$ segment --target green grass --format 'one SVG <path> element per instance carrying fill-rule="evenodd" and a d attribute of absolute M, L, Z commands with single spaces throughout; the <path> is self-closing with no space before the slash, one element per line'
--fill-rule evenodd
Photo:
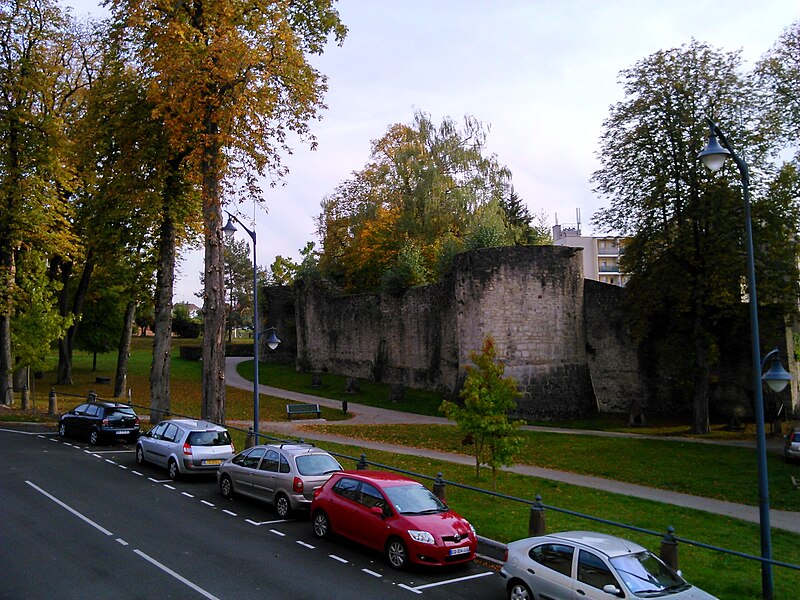
<path fill-rule="evenodd" d="M 359 380 L 360 392 L 356 394 L 345 394 L 346 377 L 332 374 L 321 374 L 321 387 L 315 389 L 312 385 L 312 375 L 308 373 L 298 373 L 293 366 L 271 363 L 259 363 L 259 379 L 261 384 L 297 392 L 311 394 L 325 398 L 341 401 L 355 402 L 371 406 L 430 416 L 442 416 L 438 409 L 442 401 L 442 395 L 437 393 L 406 388 L 402 402 L 391 402 L 390 397 L 390 385 L 363 380 Z M 248 379 L 253 380 L 253 360 L 241 362 L 237 367 L 237 373 Z"/>
<path fill-rule="evenodd" d="M 671 441 L 575 436 L 544 432 L 525 432 L 525 446 L 517 458 L 517 462 L 617 479 L 743 503 L 755 504 L 755 453 L 748 449 Z M 498 475 L 498 492 L 529 499 L 540 493 L 546 504 L 659 532 L 674 525 L 677 536 L 754 555 L 760 554 L 758 526 L 689 509 L 503 472 Z M 680 565 L 689 580 L 721 598 L 757 598 L 760 594 L 760 573 L 758 563 L 681 544 Z M 290 367 L 262 364 L 259 370 L 263 384 L 332 398 L 437 416 L 441 395 L 410 393 L 401 405 L 388 401 L 388 386 L 361 382 L 361 393 L 355 396 L 344 395 L 345 378 L 324 374 L 322 390 L 311 388 L 311 375 L 297 373 Z M 529 513 L 527 505 L 450 486 L 447 501 L 472 521 L 480 534 L 503 542 L 526 536 Z M 320 431 L 468 454 L 457 428 L 450 426 L 361 426 L 342 424 L 308 427 L 307 438 Z M 98 356 L 98 371 L 91 372 L 91 355 L 75 353 L 72 386 L 56 386 L 61 411 L 79 402 L 91 388 L 102 397 L 110 397 L 112 385 L 95 383 L 95 376 L 114 377 L 115 354 Z M 432 476 L 441 470 L 447 479 L 485 488 L 492 486 L 488 470 L 476 480 L 474 468 L 417 457 L 365 450 L 368 460 Z M 199 416 L 201 396 L 201 362 L 179 359 L 177 345 L 187 345 L 185 340 L 176 341 L 171 367 L 171 400 L 174 413 Z M 128 381 L 134 405 L 148 405 L 151 338 L 136 339 L 132 353 Z M 772 509 L 800 510 L 800 492 L 790 489 L 789 476 L 798 470 L 770 455 L 770 497 Z M 659 539 L 548 510 L 546 523 L 549 531 L 579 528 L 606 531 L 633 539 L 657 552 Z M 252 391 L 227 388 L 226 413 L 228 421 L 252 419 Z M 794 564 L 800 563 L 800 536 L 772 530 L 774 559 Z M 43 378 L 34 381 L 35 410 L 28 413 L 33 418 L 43 419 L 56 364 L 54 356 Z M 793 598 L 800 587 L 800 572 L 775 566 L 775 598 Z M 262 420 L 286 420 L 284 400 L 262 395 L 259 403 Z M 576 424 L 586 429 L 620 430 L 626 426 L 621 419 L 605 417 Z M 673 435 L 686 429 L 685 424 L 663 421 L 635 431 Z M 321 444 L 330 450 L 358 458 L 362 451 L 356 438 L 351 445 Z M 343 418 L 340 410 L 326 409 L 322 416 L 330 420 Z M 245 433 L 232 431 L 237 448 L 243 448 Z M 240 373 L 252 376 L 252 361 L 244 361 Z M 13 415 L 0 413 L 1 420 L 9 420 Z M 25 418 L 17 411 L 13 419 Z"/>

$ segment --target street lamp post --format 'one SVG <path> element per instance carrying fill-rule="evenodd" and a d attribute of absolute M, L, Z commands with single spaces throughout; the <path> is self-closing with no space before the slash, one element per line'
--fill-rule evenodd
<path fill-rule="evenodd" d="M 766 600 L 773 600 L 773 587 L 769 504 L 763 398 L 762 391 L 762 379 L 768 383 L 773 390 L 780 391 L 786 386 L 790 377 L 781 366 L 779 371 L 773 366 L 770 371 L 762 376 L 763 367 L 769 357 L 777 360 L 777 349 L 769 353 L 762 362 L 760 355 L 760 347 L 751 216 L 748 166 L 735 152 L 725 136 L 716 124 L 711 119 L 706 118 L 710 128 L 710 134 L 707 146 L 698 156 L 711 171 L 718 171 L 730 155 L 739 169 L 742 183 L 746 234 L 748 291 L 751 327 L 752 367 L 757 454 L 759 506 L 761 545 L 762 597 Z"/>
<path fill-rule="evenodd" d="M 254 358 L 253 403 L 254 421 L 253 428 L 255 444 L 259 444 L 259 423 L 260 419 L 259 410 L 259 339 L 260 335 L 259 326 L 258 299 L 258 278 L 256 249 L 257 245 L 256 232 L 248 228 L 234 215 L 227 211 L 229 218 L 223 230 L 226 237 L 231 238 L 237 230 L 232 221 L 236 221 L 252 239 L 253 245 L 253 316 Z M 267 342 L 270 349 L 274 350 L 280 342 L 275 333 L 275 328 L 271 327 Z"/>

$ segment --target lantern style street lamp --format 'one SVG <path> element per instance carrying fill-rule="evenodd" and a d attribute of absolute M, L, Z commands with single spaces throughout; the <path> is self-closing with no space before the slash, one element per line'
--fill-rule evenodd
<path fill-rule="evenodd" d="M 777 355 L 777 349 L 770 352 L 761 361 L 759 335 L 752 227 L 748 166 L 735 152 L 725 136 L 716 124 L 711 119 L 706 118 L 710 128 L 710 134 L 707 146 L 698 156 L 711 171 L 718 171 L 728 157 L 733 159 L 740 172 L 743 194 L 746 238 L 748 291 L 751 327 L 753 391 L 756 426 L 759 508 L 761 543 L 762 596 L 764 600 L 773 600 L 773 587 L 769 503 L 762 380 L 766 382 L 776 392 L 781 391 L 786 387 L 791 377 L 783 368 Z M 762 375 L 763 368 L 769 358 L 773 361 L 772 369 Z"/>
<path fill-rule="evenodd" d="M 259 326 L 258 299 L 258 277 L 256 251 L 257 243 L 255 230 L 250 230 L 234 215 L 227 211 L 229 219 L 222 231 L 228 239 L 232 238 L 238 229 L 233 225 L 233 221 L 237 222 L 251 238 L 253 243 L 253 321 L 254 353 L 253 408 L 254 417 L 253 430 L 255 443 L 259 444 L 259 423 L 260 419 L 259 410 L 259 339 L 260 335 Z M 276 334 L 274 326 L 267 329 L 270 333 L 267 339 L 267 345 L 272 350 L 276 349 L 280 342 Z"/>

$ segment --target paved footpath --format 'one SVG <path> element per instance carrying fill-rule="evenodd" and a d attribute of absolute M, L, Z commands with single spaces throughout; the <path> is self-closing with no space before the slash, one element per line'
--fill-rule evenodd
<path fill-rule="evenodd" d="M 589 476 L 526 465 L 515 465 L 506 470 L 526 475 L 680 506 L 726 516 L 754 523 L 759 523 L 758 507 L 745 505 Z M 347 444 L 356 444 L 364 448 L 427 457 L 432 459 L 474 466 L 474 460 L 471 456 L 383 443 L 328 434 L 303 432 L 300 428 L 304 424 L 326 422 L 322 420 L 305 420 L 300 422 L 263 422 L 262 428 L 297 437 L 312 437 L 317 440 Z M 348 411 L 356 415 L 347 424 L 455 424 L 442 417 L 431 417 L 377 408 L 348 402 Z M 297 402 L 314 403 L 333 408 L 341 409 L 341 402 L 306 394 L 260 385 L 259 393 Z M 770 522 L 772 527 L 800 534 L 800 513 L 770 509 Z M 252 381 L 242 378 L 236 371 L 236 364 L 250 358 L 233 357 L 226 360 L 226 384 L 241 389 L 253 389 Z M 530 427 L 524 427 L 528 429 L 587 436 L 609 434 L 605 432 L 593 432 Z M 613 436 L 643 438 L 634 434 L 617 434 Z M 685 442 L 695 441 L 685 438 L 671 438 Z M 696 443 L 713 443 L 705 439 Z M 670 438 L 646 436 L 661 440 Z"/>

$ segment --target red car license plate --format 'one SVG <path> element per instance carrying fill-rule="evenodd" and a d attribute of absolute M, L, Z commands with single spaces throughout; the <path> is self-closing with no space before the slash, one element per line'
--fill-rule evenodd
<path fill-rule="evenodd" d="M 452 556 L 464 554 L 468 554 L 470 552 L 470 548 L 467 546 L 464 547 L 456 548 L 451 549 L 449 553 Z"/>

